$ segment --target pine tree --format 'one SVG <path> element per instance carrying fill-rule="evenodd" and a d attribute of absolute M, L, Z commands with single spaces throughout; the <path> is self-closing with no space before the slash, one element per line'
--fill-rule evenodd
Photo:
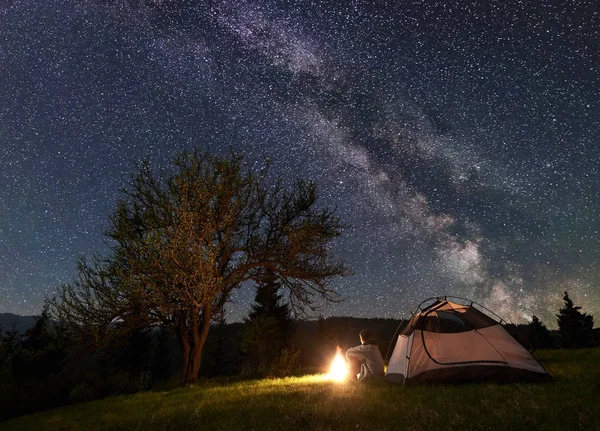
<path fill-rule="evenodd" d="M 578 348 L 591 347 L 592 343 L 593 316 L 579 311 L 582 307 L 574 305 L 573 301 L 569 298 L 568 294 L 565 290 L 563 298 L 565 304 L 559 311 L 557 318 L 558 325 L 561 338 L 562 346 L 566 348 Z"/>
<path fill-rule="evenodd" d="M 241 349 L 246 357 L 246 369 L 251 372 L 268 372 L 274 368 L 285 349 L 290 349 L 291 345 L 290 341 L 294 328 L 289 304 L 282 302 L 283 297 L 279 292 L 281 284 L 273 272 L 267 271 L 261 278 L 257 285 L 255 301 L 245 322 L 246 326 L 242 335 Z"/>
<path fill-rule="evenodd" d="M 272 272 L 267 271 L 258 284 L 254 303 L 247 319 L 251 321 L 260 316 L 265 316 L 272 317 L 275 321 L 284 339 L 288 339 L 291 334 L 293 327 L 290 308 L 288 303 L 282 302 L 283 296 L 279 293 L 281 284 Z"/>
<path fill-rule="evenodd" d="M 539 318 L 535 315 L 533 315 L 532 320 L 529 326 L 530 328 L 531 342 L 533 349 L 540 349 L 549 348 L 551 345 L 551 339 L 549 331 Z"/>

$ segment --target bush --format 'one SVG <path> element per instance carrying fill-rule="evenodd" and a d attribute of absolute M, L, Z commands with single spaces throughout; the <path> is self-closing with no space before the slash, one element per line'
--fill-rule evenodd
<path fill-rule="evenodd" d="M 300 352 L 299 350 L 294 351 L 286 348 L 282 350 L 279 356 L 276 361 L 272 364 L 271 370 L 269 374 L 274 377 L 282 377 L 289 376 L 293 375 L 296 371 L 298 367 Z"/>
<path fill-rule="evenodd" d="M 142 370 L 139 375 L 137 383 L 137 391 L 141 392 L 149 390 L 152 386 L 152 374 L 149 370 L 147 371 Z"/>
<path fill-rule="evenodd" d="M 98 393 L 85 382 L 81 382 L 74 387 L 71 391 L 69 395 L 69 401 L 73 403 L 77 403 L 90 401 L 98 398 Z"/>

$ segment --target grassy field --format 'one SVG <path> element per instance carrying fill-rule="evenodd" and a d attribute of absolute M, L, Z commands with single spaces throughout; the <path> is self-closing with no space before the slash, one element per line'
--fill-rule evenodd
<path fill-rule="evenodd" d="M 73 430 L 138 429 L 267 430 L 271 429 L 350 430 L 427 430 L 440 429 L 505 430 L 528 429 L 555 430 L 600 429 L 600 349 L 572 351 L 540 351 L 535 354 L 556 378 L 553 382 L 541 384 L 477 384 L 450 386 L 420 386 L 406 388 L 382 381 L 362 384 L 356 382 L 336 383 L 317 375 L 289 378 L 228 382 L 211 380 L 189 387 L 166 391 L 154 391 L 91 402 L 39 413 L 0 424 L 1 430 Z"/>

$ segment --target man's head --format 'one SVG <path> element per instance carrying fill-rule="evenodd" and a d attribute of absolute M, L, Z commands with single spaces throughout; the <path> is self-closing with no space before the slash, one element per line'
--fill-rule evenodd
<path fill-rule="evenodd" d="M 371 341 L 371 335 L 369 331 L 367 330 L 363 330 L 359 333 L 360 339 L 362 344 L 364 344 Z"/>

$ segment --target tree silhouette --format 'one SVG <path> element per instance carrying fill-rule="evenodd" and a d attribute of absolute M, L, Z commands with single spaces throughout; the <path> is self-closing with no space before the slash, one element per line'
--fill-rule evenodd
<path fill-rule="evenodd" d="M 248 370 L 253 372 L 270 370 L 281 356 L 283 350 L 291 347 L 290 340 L 292 336 L 293 326 L 290 307 L 287 303 L 282 302 L 283 296 L 279 293 L 281 285 L 272 271 L 266 271 L 263 277 L 258 281 L 254 304 L 246 320 L 241 344 L 242 350 L 246 357 L 246 366 Z"/>
<path fill-rule="evenodd" d="M 314 183 L 301 181 L 288 188 L 279 180 L 268 182 L 268 165 L 259 171 L 243 162 L 242 157 L 234 154 L 221 157 L 195 151 L 178 155 L 174 161 L 172 173 L 156 174 L 146 162 L 140 166 L 112 216 L 107 235 L 112 241 L 111 253 L 89 265 L 84 261 L 80 262 L 78 279 L 62 288 L 50 303 L 57 317 L 78 329 L 88 329 L 100 339 L 107 336 L 156 325 L 171 329 L 179 339 L 184 359 L 183 380 L 187 384 L 197 380 L 204 348 L 211 322 L 223 309 L 234 289 L 246 285 L 245 281 L 261 279 L 267 270 L 275 274 L 287 292 L 290 304 L 300 310 L 314 305 L 315 296 L 330 302 L 336 300 L 335 292 L 327 286 L 332 278 L 350 273 L 346 266 L 332 258 L 329 244 L 345 227 L 329 208 L 316 209 L 317 189 Z"/>
<path fill-rule="evenodd" d="M 551 347 L 552 342 L 549 330 L 536 315 L 532 315 L 532 320 L 529 325 L 531 346 L 534 349 L 542 349 Z"/>
<path fill-rule="evenodd" d="M 574 305 L 567 292 L 565 291 L 563 296 L 564 306 L 560 308 L 557 321 L 561 338 L 562 346 L 566 348 L 576 348 L 591 347 L 593 341 L 592 337 L 593 331 L 593 316 L 579 311 L 582 307 Z"/>
<path fill-rule="evenodd" d="M 271 271 L 266 271 L 265 275 L 258 281 L 256 290 L 255 301 L 247 318 L 251 321 L 259 316 L 270 316 L 274 318 L 283 335 L 289 337 L 293 328 L 293 322 L 291 318 L 291 311 L 288 303 L 283 302 L 283 296 L 280 292 L 281 286 L 281 282 L 277 279 L 275 274 Z"/>

